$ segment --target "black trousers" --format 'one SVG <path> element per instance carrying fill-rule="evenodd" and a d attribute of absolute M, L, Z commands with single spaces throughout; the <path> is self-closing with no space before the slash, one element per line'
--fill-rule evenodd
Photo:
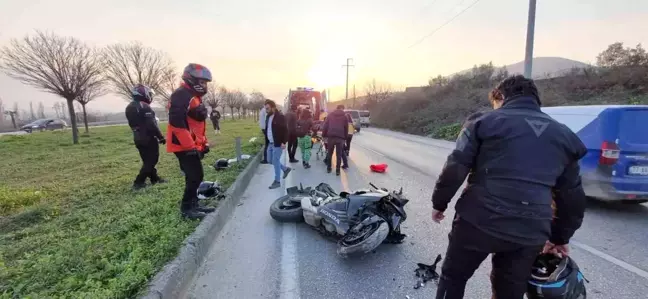
<path fill-rule="evenodd" d="M 491 279 L 493 299 L 521 299 L 525 293 L 533 262 L 542 249 L 543 244 L 531 246 L 512 243 L 486 234 L 470 223 L 463 220 L 459 217 L 455 217 L 452 229 L 449 235 L 449 244 L 443 266 L 436 297 L 438 299 L 463 299 L 466 283 L 487 256 L 492 253 L 492 264 Z"/>
<path fill-rule="evenodd" d="M 350 148 L 353 136 L 354 135 L 348 135 L 346 141 L 346 152 L 350 152 Z"/>
<path fill-rule="evenodd" d="M 177 152 L 175 154 L 178 159 L 181 169 L 185 175 L 185 187 L 181 205 L 181 210 L 184 211 L 190 210 L 196 207 L 198 201 L 197 194 L 197 190 L 203 180 L 204 174 L 201 160 L 197 152 Z"/>
<path fill-rule="evenodd" d="M 212 119 L 212 122 L 214 130 L 220 130 L 219 120 L 217 119 Z"/>
<path fill-rule="evenodd" d="M 342 165 L 348 165 L 347 157 L 344 152 L 345 146 L 345 139 L 341 138 L 337 138 L 331 137 L 333 138 L 328 138 L 327 143 L 327 152 L 326 163 L 328 168 L 332 168 L 332 157 L 334 149 L 336 154 L 337 159 L 336 170 L 339 170 Z"/>
<path fill-rule="evenodd" d="M 288 137 L 287 148 L 288 154 L 289 156 L 289 160 L 293 161 L 294 159 L 295 161 L 295 156 L 297 148 L 297 137 L 295 133 L 289 133 Z"/>
<path fill-rule="evenodd" d="M 267 129 L 262 129 L 262 130 L 264 137 L 265 143 L 263 153 L 263 161 L 268 161 L 267 158 L 267 154 L 269 143 L 269 141 L 267 137 L 266 130 Z"/>
<path fill-rule="evenodd" d="M 149 142 L 145 144 L 136 145 L 142 162 L 142 166 L 133 184 L 145 184 L 147 178 L 150 178 L 151 182 L 155 183 L 160 180 L 155 167 L 159 160 L 159 146 L 158 141 L 154 139 Z"/>

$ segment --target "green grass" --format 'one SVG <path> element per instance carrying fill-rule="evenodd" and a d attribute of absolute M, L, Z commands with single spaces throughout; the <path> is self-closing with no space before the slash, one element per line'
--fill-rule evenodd
<path fill-rule="evenodd" d="M 0 174 L 0 298 L 128 298 L 136 296 L 159 269 L 176 255 L 183 240 L 192 232 L 199 222 L 184 220 L 179 215 L 179 203 L 184 185 L 175 156 L 161 149 L 158 172 L 171 182 L 135 192 L 129 190 L 141 164 L 129 130 L 124 126 L 91 128 L 90 135 L 82 135 L 78 145 L 71 145 L 70 130 L 0 137 Z M 242 136 L 243 152 L 252 155 L 258 151 L 262 138 L 254 144 L 249 143 L 250 137 L 261 136 L 257 124 L 251 120 L 223 121 L 221 135 L 215 137 L 212 130 L 207 131 L 212 150 L 203 161 L 205 168 L 205 180 L 217 180 L 227 188 L 243 168 L 245 163 L 217 173 L 211 166 L 218 157 L 234 158 L 234 136 Z"/>

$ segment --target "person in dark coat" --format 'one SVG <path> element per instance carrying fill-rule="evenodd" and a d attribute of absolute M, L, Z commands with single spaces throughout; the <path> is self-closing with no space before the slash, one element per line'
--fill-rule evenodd
<path fill-rule="evenodd" d="M 344 111 L 344 105 L 338 105 L 336 110 L 327 115 L 323 125 L 322 134 L 323 137 L 327 138 L 327 155 L 326 159 L 327 167 L 327 172 L 332 172 L 332 158 L 333 150 L 335 149 L 337 158 L 336 171 L 336 175 L 340 176 L 340 168 L 344 169 L 348 169 L 348 162 L 345 150 L 346 140 L 348 136 L 348 119 Z"/>
<path fill-rule="evenodd" d="M 436 298 L 453 299 L 463 298 L 466 282 L 489 254 L 493 254 L 491 278 L 493 297 L 498 299 L 523 298 L 533 263 L 540 252 L 550 252 L 568 255 L 568 241 L 582 224 L 586 201 L 579 174 L 579 160 L 586 154 L 586 148 L 575 133 L 540 110 L 541 101 L 533 80 L 517 75 L 505 79 L 491 92 L 490 97 L 494 110 L 470 116 L 465 123 L 437 181 L 432 197 L 433 208 L 432 219 L 438 223 L 443 220 L 449 203 L 466 178 L 468 182 L 457 202 L 448 245 Z M 556 218 L 552 216 L 552 192 L 555 196 Z"/>
<path fill-rule="evenodd" d="M 220 134 L 220 124 L 219 124 L 221 116 L 220 112 L 214 107 L 211 112 L 210 115 L 210 119 L 212 122 L 214 130 L 215 130 L 215 134 Z"/>
<path fill-rule="evenodd" d="M 155 114 L 150 105 L 153 99 L 153 91 L 147 86 L 139 84 L 132 89 L 132 95 L 133 101 L 125 108 L 125 114 L 129 125 L 133 133 L 134 142 L 142 161 L 142 166 L 138 174 L 133 183 L 133 189 L 138 190 L 146 187 L 146 179 L 150 178 L 151 184 L 162 183 L 166 181 L 160 178 L 155 167 L 159 160 L 159 144 L 165 144 L 166 140 L 159 129 Z"/>
<path fill-rule="evenodd" d="M 280 187 L 280 176 L 282 171 L 284 180 L 292 170 L 290 167 L 287 167 L 281 163 L 281 156 L 288 140 L 288 133 L 286 121 L 286 117 L 277 109 L 275 102 L 267 99 L 265 106 L 267 115 L 265 124 L 266 129 L 265 134 L 269 143 L 267 156 L 269 160 L 274 167 L 274 172 L 275 174 L 273 183 L 268 187 L 271 189 L 275 189 Z"/>
<path fill-rule="evenodd" d="M 294 105 L 290 107 L 290 111 L 285 115 L 287 125 L 288 133 L 288 147 L 287 149 L 290 163 L 295 163 L 300 162 L 295 159 L 295 155 L 297 147 L 296 125 L 298 118 L 297 110 L 297 106 Z"/>

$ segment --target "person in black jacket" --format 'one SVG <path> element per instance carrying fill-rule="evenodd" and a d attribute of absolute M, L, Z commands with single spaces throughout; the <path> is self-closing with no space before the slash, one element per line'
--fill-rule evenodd
<path fill-rule="evenodd" d="M 437 181 L 432 197 L 433 206 L 432 219 L 438 223 L 442 220 L 449 203 L 466 178 L 468 182 L 455 207 L 456 212 L 449 237 L 449 243 L 436 298 L 452 299 L 463 298 L 466 282 L 489 254 L 493 254 L 491 278 L 494 299 L 523 298 L 534 260 L 541 251 L 568 254 L 567 244 L 583 220 L 586 200 L 581 184 L 578 161 L 585 155 L 586 149 L 580 139 L 569 129 L 539 110 L 541 103 L 537 89 L 533 81 L 518 75 L 503 80 L 489 95 L 495 110 L 470 116 L 465 123 L 456 142 L 456 147 L 449 156 Z M 552 221 L 552 190 L 555 195 L 556 218 Z"/>
<path fill-rule="evenodd" d="M 285 148 L 288 137 L 288 133 L 286 121 L 286 117 L 277 109 L 274 101 L 267 100 L 265 106 L 267 115 L 266 120 L 266 129 L 265 134 L 268 141 L 269 142 L 267 156 L 269 160 L 274 167 L 275 174 L 273 183 L 268 188 L 273 189 L 280 187 L 280 177 L 282 170 L 284 180 L 292 170 L 290 167 L 287 167 L 281 163 L 281 156 Z"/>
<path fill-rule="evenodd" d="M 151 184 L 162 183 L 166 181 L 160 178 L 155 167 L 159 159 L 159 144 L 165 144 L 166 142 L 157 124 L 155 113 L 150 107 L 153 97 L 153 92 L 149 87 L 139 84 L 132 89 L 133 101 L 125 108 L 125 113 L 129 126 L 133 133 L 134 142 L 142 161 L 142 166 L 133 184 L 133 189 L 136 190 L 146 187 L 146 179 L 150 178 Z"/>
<path fill-rule="evenodd" d="M 212 108 L 210 115 L 210 120 L 212 121 L 213 127 L 215 131 L 215 134 L 220 134 L 220 121 L 221 115 L 219 111 L 218 111 L 215 106 L 214 108 Z"/>
<path fill-rule="evenodd" d="M 313 119 L 310 110 L 305 109 L 301 111 L 300 118 L 297 122 L 297 130 L 298 144 L 301 150 L 302 156 L 302 163 L 304 168 L 307 169 L 311 167 L 309 163 L 311 155 L 312 143 L 312 135 Z"/>
<path fill-rule="evenodd" d="M 288 133 L 288 139 L 287 143 L 289 148 L 287 149 L 290 163 L 295 163 L 300 162 L 295 159 L 295 155 L 297 147 L 297 139 L 296 128 L 298 117 L 297 110 L 297 106 L 294 105 L 290 107 L 290 111 L 286 113 L 285 117 L 287 125 Z"/>
<path fill-rule="evenodd" d="M 347 157 L 345 154 L 345 145 L 348 134 L 348 120 L 344 110 L 344 105 L 338 105 L 336 110 L 327 115 L 323 125 L 322 134 L 323 137 L 327 138 L 327 156 L 325 160 L 327 167 L 327 172 L 331 173 L 332 167 L 332 158 L 333 150 L 335 149 L 337 158 L 336 171 L 336 175 L 340 176 L 340 166 L 344 169 L 348 169 L 348 162 Z"/>

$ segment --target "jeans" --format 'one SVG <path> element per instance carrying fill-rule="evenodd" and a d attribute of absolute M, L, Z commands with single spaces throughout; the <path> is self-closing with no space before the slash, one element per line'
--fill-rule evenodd
<path fill-rule="evenodd" d="M 299 137 L 298 139 L 298 143 L 300 150 L 301 148 L 302 158 L 303 162 L 308 163 L 310 160 L 311 155 L 312 143 L 311 136 L 309 135 L 305 135 L 307 136 Z"/>
<path fill-rule="evenodd" d="M 136 146 L 139 152 L 140 157 L 142 161 L 142 166 L 137 177 L 134 182 L 134 184 L 145 184 L 147 178 L 150 178 L 151 183 L 155 183 L 160 180 L 155 167 L 158 162 L 159 158 L 159 145 L 156 139 L 152 139 L 148 144 L 138 145 Z"/>
<path fill-rule="evenodd" d="M 287 149 L 290 161 L 294 161 L 297 148 L 298 141 L 297 140 L 297 136 L 293 133 L 289 133 L 289 138 L 287 144 Z"/>
<path fill-rule="evenodd" d="M 264 139 L 265 143 L 264 144 L 263 161 L 268 162 L 268 154 L 269 150 L 268 149 L 269 145 L 269 141 L 266 134 L 266 129 L 262 129 L 263 135 L 264 135 Z"/>
<path fill-rule="evenodd" d="M 278 147 L 275 146 L 274 143 L 269 143 L 267 151 L 267 155 L 269 160 L 272 164 L 274 168 L 274 171 L 275 175 L 274 179 L 276 182 L 280 182 L 280 178 L 281 172 L 286 170 L 288 168 L 282 164 L 281 161 L 281 157 L 283 153 L 283 149 L 280 146 Z"/>
<path fill-rule="evenodd" d="M 533 246 L 517 244 L 499 239 L 485 233 L 473 225 L 457 216 L 453 222 L 452 229 L 449 235 L 449 243 L 445 259 L 442 266 L 442 271 L 436 296 L 437 299 L 463 299 L 466 283 L 487 256 L 492 253 L 492 269 L 491 273 L 492 299 L 522 299 L 527 289 L 527 285 L 531 272 L 531 267 L 537 256 L 542 251 L 543 244 Z"/>
<path fill-rule="evenodd" d="M 339 170 L 342 165 L 348 166 L 347 155 L 344 153 L 346 140 L 342 138 L 329 137 L 327 141 L 327 155 L 326 160 L 328 168 L 331 169 L 332 167 L 332 157 L 334 149 L 336 154 L 337 159 L 336 170 Z"/>
<path fill-rule="evenodd" d="M 175 154 L 178 159 L 181 169 L 185 174 L 185 187 L 181 205 L 181 211 L 187 211 L 196 207 L 197 203 L 197 190 L 203 179 L 204 173 L 202 163 L 199 156 L 196 152 L 177 152 Z"/>

